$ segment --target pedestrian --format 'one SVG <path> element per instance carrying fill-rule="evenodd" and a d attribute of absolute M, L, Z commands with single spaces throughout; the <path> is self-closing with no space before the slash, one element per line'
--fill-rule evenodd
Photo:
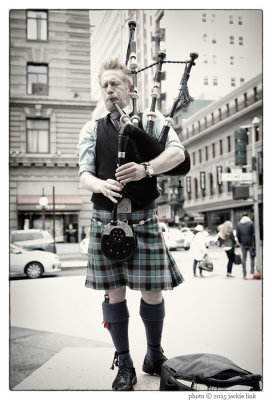
<path fill-rule="evenodd" d="M 231 221 L 226 221 L 218 227 L 219 234 L 218 238 L 220 246 L 223 246 L 224 249 L 228 258 L 227 271 L 226 277 L 234 277 L 232 274 L 232 269 L 234 261 L 235 253 L 235 247 L 239 245 L 238 244 L 234 236 L 233 229 L 233 225 Z"/>
<path fill-rule="evenodd" d="M 140 313 L 146 332 L 147 349 L 142 368 L 145 373 L 160 375 L 163 362 L 167 360 L 161 345 L 165 307 L 162 291 L 172 289 L 183 282 L 183 278 L 172 256 L 166 247 L 159 227 L 154 199 L 159 196 L 156 176 L 173 168 L 185 159 L 183 147 L 175 131 L 171 128 L 168 134 L 165 149 L 159 156 L 149 161 L 148 166 L 137 162 L 135 149 L 128 142 L 127 152 L 132 160 L 117 168 L 117 143 L 120 124 L 115 118 L 119 116 L 111 100 L 115 99 L 121 108 L 129 115 L 132 111 L 130 100 L 134 90 L 130 70 L 116 59 L 103 63 L 98 77 L 102 95 L 108 114 L 103 118 L 93 121 L 87 122 L 81 131 L 78 144 L 80 181 L 82 186 L 93 193 L 92 198 L 93 206 L 88 254 L 87 276 L 85 287 L 105 291 L 105 300 L 102 304 L 104 325 L 109 331 L 116 350 L 112 367 L 118 364 L 118 373 L 112 385 L 114 390 L 132 390 L 137 380 L 135 368 L 130 354 L 128 333 L 129 313 L 126 297 L 126 287 L 141 292 Z M 113 204 L 119 201 L 125 185 L 131 209 L 124 213 L 119 209 L 117 216 L 119 220 L 126 220 L 133 225 L 137 238 L 137 247 L 133 258 L 122 262 L 113 262 L 104 256 L 101 250 L 101 236 L 103 227 L 111 221 Z M 153 135 L 159 136 L 165 119 L 160 113 L 155 120 Z M 146 128 L 147 120 L 147 110 L 142 113 L 142 127 Z"/>
<path fill-rule="evenodd" d="M 203 226 L 199 224 L 194 229 L 195 234 L 190 245 L 190 255 L 192 256 L 193 260 L 193 273 L 194 277 L 197 277 L 196 268 L 199 263 L 204 257 L 207 253 L 206 246 L 206 237 L 205 232 Z M 204 277 L 203 273 L 203 269 L 199 266 L 199 275 L 200 277 Z"/>
<path fill-rule="evenodd" d="M 247 259 L 247 252 L 249 252 L 251 269 L 251 274 L 254 275 L 254 269 L 255 247 L 254 243 L 255 233 L 254 223 L 249 217 L 247 213 L 244 213 L 241 219 L 238 223 L 236 232 L 238 241 L 241 247 L 242 253 L 243 278 L 246 279 L 247 273 L 246 263 Z"/>

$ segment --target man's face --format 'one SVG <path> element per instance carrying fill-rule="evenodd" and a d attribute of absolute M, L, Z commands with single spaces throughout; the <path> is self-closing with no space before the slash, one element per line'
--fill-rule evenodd
<path fill-rule="evenodd" d="M 129 85 L 128 81 L 125 79 L 123 74 L 121 70 L 107 70 L 102 74 L 101 81 L 101 90 L 103 99 L 106 107 L 108 111 L 116 111 L 116 109 L 111 100 L 111 99 L 115 99 L 121 108 L 125 107 L 129 103 L 130 99 L 130 95 L 133 93 L 134 87 L 133 85 Z"/>

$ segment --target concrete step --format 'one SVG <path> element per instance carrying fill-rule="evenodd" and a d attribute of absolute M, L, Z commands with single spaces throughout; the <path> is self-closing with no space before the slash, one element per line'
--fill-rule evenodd
<path fill-rule="evenodd" d="M 114 353 L 114 348 L 64 348 L 43 365 L 22 381 L 21 383 L 14 387 L 13 391 L 32 390 L 87 390 L 91 391 L 94 390 L 103 391 L 112 390 L 112 383 L 117 373 L 117 368 L 110 370 L 110 365 L 112 361 Z M 158 391 L 160 383 L 160 377 L 156 376 L 151 376 L 142 372 L 142 365 L 143 359 L 136 359 L 134 361 L 138 381 L 134 388 L 135 391 L 139 390 Z"/>

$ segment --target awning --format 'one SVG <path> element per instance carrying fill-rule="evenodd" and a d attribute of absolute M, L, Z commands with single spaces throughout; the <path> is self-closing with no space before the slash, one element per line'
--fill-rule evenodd
<path fill-rule="evenodd" d="M 55 195 L 55 211 L 66 211 L 73 210 L 75 211 L 80 210 L 82 203 L 80 196 L 76 195 Z M 37 195 L 19 195 L 17 201 L 17 209 L 21 211 L 38 211 L 43 210 L 39 203 L 41 196 Z M 48 206 L 46 206 L 45 210 L 51 212 L 53 209 L 53 196 L 48 194 Z"/>
<path fill-rule="evenodd" d="M 56 195 L 55 198 L 55 204 L 82 204 L 82 201 L 80 197 L 76 195 Z M 17 204 L 25 205 L 26 204 L 30 205 L 37 204 L 39 205 L 39 201 L 41 196 L 37 195 L 21 195 L 19 196 L 18 197 Z M 45 197 L 49 198 L 48 199 L 48 204 L 53 204 L 53 195 L 49 195 Z"/>
<path fill-rule="evenodd" d="M 183 218 L 183 219 L 192 221 L 197 222 L 204 222 L 204 214 L 199 212 L 187 212 L 187 210 Z"/>

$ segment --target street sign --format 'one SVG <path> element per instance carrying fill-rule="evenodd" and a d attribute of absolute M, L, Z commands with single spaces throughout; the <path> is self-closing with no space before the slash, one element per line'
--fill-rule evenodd
<path fill-rule="evenodd" d="M 252 173 L 222 173 L 222 181 L 248 181 L 252 182 Z"/>

